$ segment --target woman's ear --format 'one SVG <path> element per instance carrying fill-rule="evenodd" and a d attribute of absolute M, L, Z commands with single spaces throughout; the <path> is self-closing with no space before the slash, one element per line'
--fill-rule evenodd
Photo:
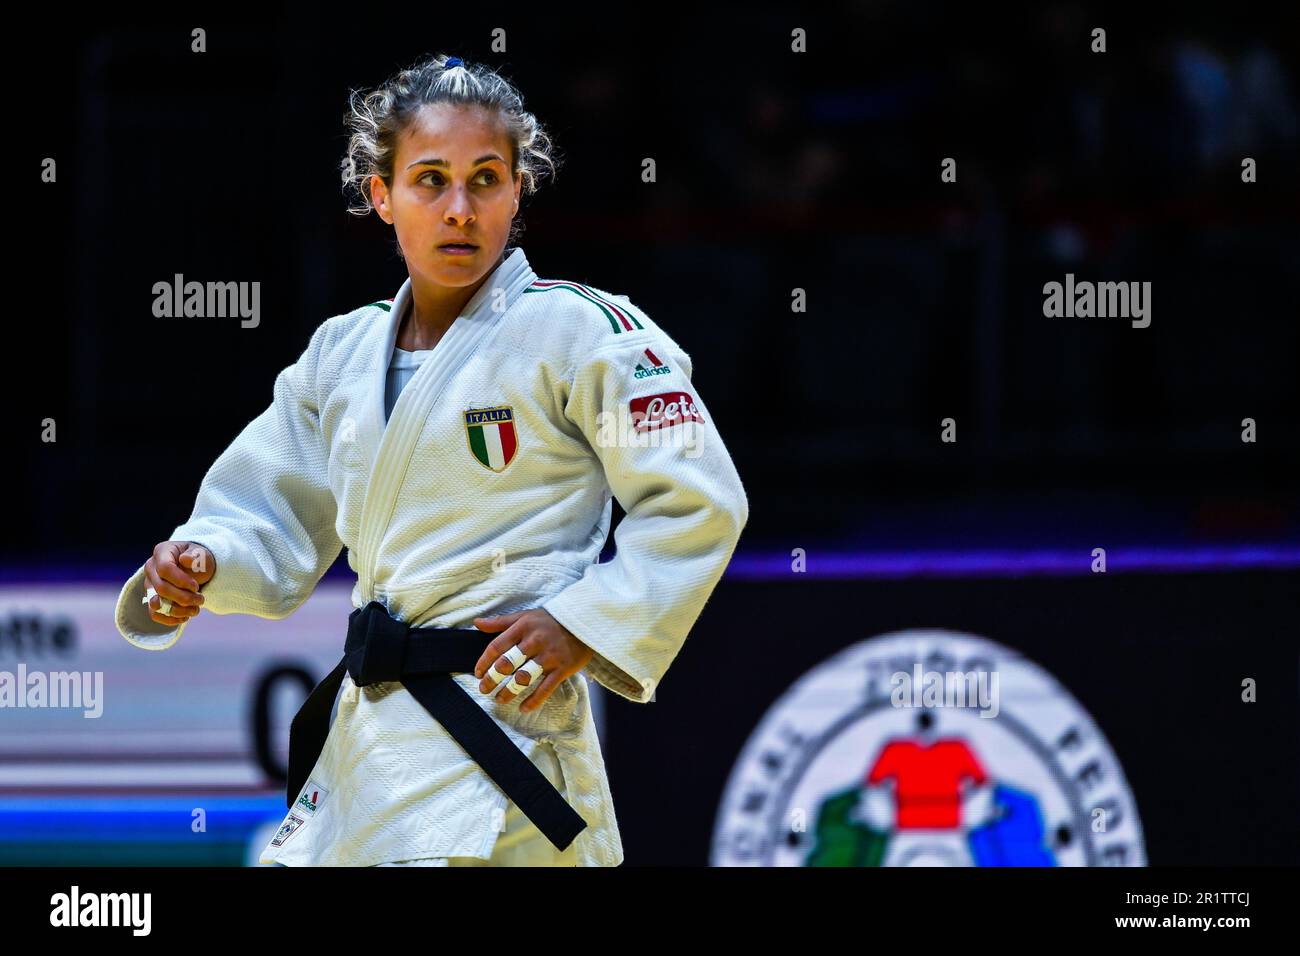
<path fill-rule="evenodd" d="M 389 192 L 380 175 L 373 174 L 370 181 L 370 191 L 372 203 L 380 217 L 389 225 L 393 225 L 393 219 L 389 203 Z"/>

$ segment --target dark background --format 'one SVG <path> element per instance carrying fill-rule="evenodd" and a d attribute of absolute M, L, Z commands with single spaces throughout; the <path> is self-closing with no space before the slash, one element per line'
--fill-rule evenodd
<path fill-rule="evenodd" d="M 631 296 L 694 356 L 697 386 L 714 411 L 752 498 L 745 545 L 1007 542 L 1071 526 L 1154 529 L 1165 540 L 1297 539 L 1300 214 L 1296 24 L 1278 5 L 1155 8 L 1140 18 L 1120 8 L 1061 2 L 999 8 L 903 2 L 848 4 L 794 14 L 778 6 L 662 7 L 628 18 L 413 9 L 358 13 L 278 6 L 177 8 L 59 24 L 57 54 L 35 23 L 12 34 L 31 69 L 9 88 L 23 114 L 19 215 L 9 341 L 35 350 L 10 369 L 19 491 L 30 502 L 4 536 L 4 560 L 24 566 L 111 562 L 133 567 L 189 513 L 201 474 L 237 431 L 270 402 L 272 381 L 324 319 L 394 293 L 406 275 L 387 225 L 347 215 L 339 177 L 346 95 L 431 52 L 459 53 L 505 70 L 566 157 L 558 179 L 525 203 L 523 245 L 536 271 Z M 174 275 L 262 282 L 262 324 L 154 319 L 151 286 Z M 1152 282 L 1152 324 L 1042 317 L 1042 283 L 1077 278 Z M 33 183 L 43 157 L 58 158 L 58 184 Z M 189 53 L 191 26 L 208 28 L 208 53 Z M 1092 26 L 1107 27 L 1108 53 L 1089 53 Z M 809 53 L 789 52 L 791 27 L 807 29 Z M 488 51 L 493 26 L 507 29 L 508 55 Z M 39 421 L 57 419 L 58 444 L 41 444 Z M 957 419 L 958 443 L 939 442 L 941 418 Z M 1239 181 L 1243 155 L 1257 159 L 1258 183 Z M 958 183 L 940 183 L 939 162 L 957 158 Z M 659 182 L 639 181 L 644 156 L 657 159 Z M 1258 421 L 1258 443 L 1239 441 L 1243 417 Z M 806 289 L 808 312 L 790 313 L 792 288 Z"/>
<path fill-rule="evenodd" d="M 1149 866 L 1300 864 L 1300 703 L 1295 692 L 1298 673 L 1294 622 L 1300 612 L 1300 573 L 1258 569 L 1250 572 L 993 578 L 974 580 L 850 581 L 733 581 L 716 593 L 650 705 L 609 706 L 604 753 L 629 863 L 707 865 L 720 799 L 742 748 L 770 707 L 803 675 L 852 643 L 877 634 L 928 627 L 976 634 L 1018 651 L 1056 677 L 1091 716 L 1113 751 L 1135 800 Z M 849 605 L 862 610 L 849 621 L 818 614 L 816 609 Z M 742 652 L 744 660 L 769 665 L 745 667 L 743 681 L 722 681 Z M 1256 703 L 1243 704 L 1241 681 L 1250 676 L 1259 684 Z M 790 621 L 793 606 L 813 609 L 805 618 Z M 760 801 L 751 810 L 760 819 L 772 811 Z M 801 849 L 809 852 L 814 834 L 811 821 Z M 834 701 L 827 705 L 851 710 L 853 701 Z M 864 769 L 876 755 L 862 754 Z"/>
<path fill-rule="evenodd" d="M 432 53 L 456 54 L 501 68 L 553 135 L 565 165 L 524 207 L 523 246 L 540 277 L 575 279 L 632 298 L 693 355 L 696 379 L 745 481 L 752 510 L 741 554 L 1051 547 L 1294 548 L 1300 541 L 1300 292 L 1300 29 L 1286 5 L 1210 4 L 1147 7 L 1060 2 L 953 6 L 904 0 L 794 10 L 783 4 L 521 11 L 440 6 L 354 8 L 198 5 L 71 16 L 28 7 L 10 14 L 11 224 L 6 423 L 15 509 L 0 540 L 0 566 L 7 577 L 124 580 L 189 513 L 203 472 L 240 429 L 270 403 L 274 374 L 296 358 L 321 320 L 395 293 L 406 275 L 389 226 L 348 215 L 339 177 L 347 96 Z M 1091 605 L 1086 582 L 983 584 L 1008 590 L 965 615 L 949 584 L 922 581 L 779 593 L 861 637 L 916 620 L 984 632 L 1034 656 L 1084 701 L 1112 740 L 1138 797 L 1153 862 L 1295 861 L 1297 780 L 1295 576 L 1227 573 L 1163 578 L 1161 588 Z M 1181 780 L 1188 750 L 1157 754 L 1140 704 L 1107 704 L 1106 680 L 1046 632 L 1030 640 L 1014 608 L 1034 600 L 1072 609 L 1144 689 L 1164 687 L 1161 732 L 1178 734 L 1174 689 L 1211 678 L 1224 661 L 1218 642 L 1242 640 L 1229 683 L 1269 665 L 1292 695 L 1259 718 L 1192 709 L 1181 733 L 1209 734 L 1200 773 L 1219 787 L 1202 815 L 1176 802 L 1204 785 Z M 630 863 L 703 856 L 708 813 L 678 843 L 637 811 L 639 795 L 680 753 L 638 750 L 631 741 L 681 740 L 708 687 L 678 717 L 610 702 L 610 768 Z M 1070 272 L 1080 280 L 1152 282 L 1152 326 L 1135 330 L 1126 319 L 1044 319 L 1042 285 Z M 262 322 L 154 319 L 152 283 L 187 278 L 262 282 Z M 745 733 L 779 689 L 841 643 L 816 641 L 701 754 L 721 783 Z M 740 641 L 774 592 L 725 582 L 700 624 Z M 1264 831 L 1207 829 L 1187 843 L 1184 827 L 1221 807 L 1237 821 L 1286 815 L 1292 828 L 1270 847 Z M 1197 601 L 1250 611 L 1231 634 L 1184 610 Z M 1238 764 L 1269 753 L 1278 761 L 1262 784 Z M 1261 744 L 1248 720 L 1275 721 L 1277 750 Z M 1170 820 L 1164 831 L 1146 811 L 1152 786 Z M 190 53 L 191 27 L 208 29 L 208 53 Z M 58 159 L 58 184 L 37 181 L 44 157 Z M 808 30 L 808 53 L 790 52 L 791 28 Z M 673 670 L 687 688 L 717 669 Z M 958 443 L 939 441 L 942 418 L 957 419 Z M 1094 26 L 1107 29 L 1107 53 L 1088 51 Z M 1155 631 L 1116 624 L 1135 607 Z M 957 159 L 957 183 L 939 181 L 942 158 Z M 508 53 L 489 51 L 492 28 L 506 29 Z M 1257 160 L 1258 182 L 1240 182 L 1243 156 Z M 639 180 L 645 156 L 657 159 L 658 183 Z M 44 418 L 58 421 L 58 443 L 39 441 Z M 1239 440 L 1244 417 L 1259 423 L 1256 444 Z M 789 311 L 794 287 L 807 290 L 807 313 Z"/>

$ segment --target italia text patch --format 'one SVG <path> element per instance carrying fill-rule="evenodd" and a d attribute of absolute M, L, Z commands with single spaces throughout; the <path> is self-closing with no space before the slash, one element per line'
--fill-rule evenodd
<path fill-rule="evenodd" d="M 518 446 L 518 437 L 511 405 L 498 407 L 468 410 L 464 412 L 464 418 L 468 447 L 475 460 L 493 472 L 503 471 L 515 457 Z"/>

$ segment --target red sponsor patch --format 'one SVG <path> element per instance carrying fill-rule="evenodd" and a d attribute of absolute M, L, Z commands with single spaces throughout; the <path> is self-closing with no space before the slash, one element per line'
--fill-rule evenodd
<path fill-rule="evenodd" d="M 673 426 L 686 421 L 705 423 L 692 397 L 687 393 L 678 391 L 631 399 L 630 410 L 635 429 L 640 432 Z"/>

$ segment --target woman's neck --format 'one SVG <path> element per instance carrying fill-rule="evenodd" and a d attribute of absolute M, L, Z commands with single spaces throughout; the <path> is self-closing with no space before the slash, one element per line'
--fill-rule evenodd
<path fill-rule="evenodd" d="M 411 305 L 398 332 L 397 347 L 412 351 L 432 349 L 463 311 L 464 307 L 493 273 L 504 257 L 504 251 L 501 259 L 476 282 L 465 287 L 448 287 L 420 281 L 416 276 L 412 276 L 412 298 Z"/>

